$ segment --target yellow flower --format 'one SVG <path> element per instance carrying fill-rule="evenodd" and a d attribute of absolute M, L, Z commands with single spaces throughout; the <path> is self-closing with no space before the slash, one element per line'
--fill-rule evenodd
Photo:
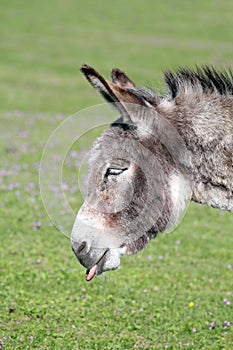
<path fill-rule="evenodd" d="M 188 302 L 190 303 L 188 304 L 190 308 L 194 307 L 195 306 L 194 302 L 190 301 L 192 302 Z"/>

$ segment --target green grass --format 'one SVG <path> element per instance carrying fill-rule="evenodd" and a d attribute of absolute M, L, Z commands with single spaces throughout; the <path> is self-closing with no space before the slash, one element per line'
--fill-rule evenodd
<path fill-rule="evenodd" d="M 0 94 L 1 102 L 0 110 L 8 111 L 13 109 L 36 112 L 40 111 L 72 113 L 92 103 L 99 103 L 99 100 L 84 81 L 79 72 L 79 68 L 82 63 L 88 63 L 95 66 L 107 75 L 112 67 L 119 66 L 126 70 L 138 83 L 146 84 L 158 83 L 163 70 L 176 67 L 182 64 L 189 66 L 199 64 L 214 63 L 220 65 L 231 63 L 233 50 L 232 17 L 233 5 L 230 0 L 216 1 L 206 1 L 200 0 L 189 2 L 174 0 L 167 1 L 163 4 L 152 1 L 143 1 L 135 0 L 127 5 L 124 0 L 119 0 L 114 4 L 105 0 L 97 2 L 92 0 L 84 2 L 72 0 L 66 1 L 36 1 L 31 2 L 27 0 L 14 1 L 1 0 L 1 18 L 0 22 L 1 44 L 0 56 L 1 64 L 0 76 L 1 80 Z"/>
<path fill-rule="evenodd" d="M 115 3 L 104 1 L 14 1 L 3 0 L 1 4 L 0 25 L 0 97 L 0 145 L 1 149 L 0 168 L 0 236 L 0 341 L 4 349 L 82 349 L 200 349 L 233 349 L 233 286 L 232 233 L 233 221 L 232 214 L 192 204 L 180 226 L 171 234 L 160 235 L 142 252 L 135 256 L 122 258 L 120 269 L 96 278 L 89 284 L 85 282 L 85 271 L 77 262 L 71 250 L 69 240 L 51 225 L 41 201 L 38 182 L 38 168 L 44 146 L 50 134 L 67 115 L 102 101 L 79 74 L 79 67 L 83 62 L 92 64 L 107 76 L 112 67 L 119 66 L 140 84 L 161 86 L 162 71 L 182 65 L 189 66 L 210 63 L 218 65 L 232 65 L 233 45 L 232 18 L 233 4 L 231 0 L 186 2 L 178 1 L 157 2 L 153 1 L 135 1 L 128 3 L 122 0 Z M 75 182 L 76 170 L 73 165 L 65 168 L 65 177 Z M 76 211 L 81 203 L 81 195 L 71 195 L 70 199 L 72 208 Z M 84 149 L 90 142 L 91 134 L 81 143 Z M 229 329 L 224 329 L 224 321 L 231 321 Z M 211 321 L 216 323 L 214 329 L 209 329 Z M 223 299 L 227 299 L 232 303 L 227 306 Z"/>

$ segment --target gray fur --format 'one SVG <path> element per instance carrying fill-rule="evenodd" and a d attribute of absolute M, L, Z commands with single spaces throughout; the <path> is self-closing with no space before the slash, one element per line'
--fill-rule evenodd
<path fill-rule="evenodd" d="M 194 71 L 181 69 L 176 73 L 165 73 L 165 80 L 168 87 L 167 95 L 161 97 L 154 92 L 139 88 L 119 69 L 114 69 L 112 73 L 113 83 L 107 81 L 91 67 L 84 65 L 81 70 L 89 81 L 107 101 L 112 103 L 122 116 L 96 141 L 91 152 L 87 199 L 79 212 L 72 233 L 72 247 L 80 262 L 90 270 L 97 263 L 97 274 L 119 267 L 121 254 L 134 254 L 145 247 L 147 243 L 159 233 L 173 229 L 180 221 L 190 200 L 217 208 L 233 212 L 233 76 L 231 71 L 219 72 L 210 66 Z"/>

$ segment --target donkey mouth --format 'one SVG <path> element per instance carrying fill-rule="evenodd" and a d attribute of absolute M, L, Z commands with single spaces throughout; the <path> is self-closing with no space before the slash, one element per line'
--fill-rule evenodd
<path fill-rule="evenodd" d="M 95 265 L 90 269 L 87 269 L 86 274 L 86 281 L 91 281 L 94 277 L 96 275 L 97 269 L 97 264 Z"/>
<path fill-rule="evenodd" d="M 96 264 L 95 264 L 90 268 L 86 270 L 86 281 L 90 281 L 96 276 L 94 275 L 99 275 L 103 272 L 103 268 L 106 261 L 106 256 L 109 251 L 109 249 L 107 249 Z"/>

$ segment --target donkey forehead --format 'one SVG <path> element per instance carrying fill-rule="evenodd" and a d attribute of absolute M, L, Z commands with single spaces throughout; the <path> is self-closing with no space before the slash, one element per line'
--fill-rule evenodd
<path fill-rule="evenodd" d="M 113 159 L 120 164 L 126 159 L 129 159 L 130 155 L 131 155 L 133 150 L 136 151 L 136 147 L 138 141 L 137 137 L 133 132 L 129 131 L 125 131 L 120 127 L 111 127 L 103 133 L 94 143 L 90 155 L 90 166 L 97 161 L 103 160 L 107 161 Z"/>
<path fill-rule="evenodd" d="M 90 155 L 89 161 L 91 166 L 97 162 L 102 161 L 110 161 L 117 158 L 119 162 L 124 160 L 135 161 L 139 160 L 152 155 L 158 159 L 162 158 L 167 156 L 169 152 L 166 148 L 156 136 L 148 132 L 142 136 L 137 129 L 131 129 L 125 130 L 121 127 L 112 126 L 107 130 L 94 142 Z"/>

